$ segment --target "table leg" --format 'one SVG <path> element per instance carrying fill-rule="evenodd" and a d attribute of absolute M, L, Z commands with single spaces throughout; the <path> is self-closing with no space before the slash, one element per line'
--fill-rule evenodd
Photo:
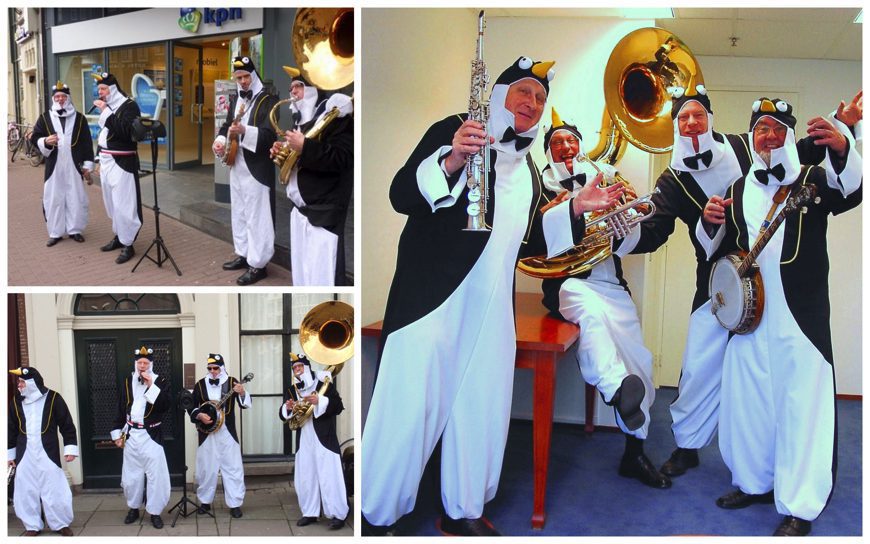
<path fill-rule="evenodd" d="M 534 529 L 543 529 L 546 520 L 545 505 L 545 500 L 554 403 L 555 389 L 555 375 L 556 353 L 536 353 L 535 357 L 534 374 L 534 410 L 533 415 L 534 459 L 534 502 L 533 513 L 531 522 Z"/>
<path fill-rule="evenodd" d="M 594 430 L 594 419 L 597 391 L 595 387 L 587 383 L 585 386 L 585 424 L 584 429 L 586 433 L 592 433 Z"/>

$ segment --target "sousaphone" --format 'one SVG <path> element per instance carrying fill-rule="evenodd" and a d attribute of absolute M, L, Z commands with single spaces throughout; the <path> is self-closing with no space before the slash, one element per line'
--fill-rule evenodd
<path fill-rule="evenodd" d="M 328 301 L 317 305 L 307 313 L 300 324 L 299 339 L 302 350 L 310 360 L 325 366 L 331 376 L 324 379 L 323 384 L 316 394 L 321 397 L 325 394 L 333 379 L 343 369 L 344 363 L 354 356 L 354 324 L 353 307 L 341 301 Z M 312 415 L 314 406 L 309 403 L 301 400 L 295 404 L 288 423 L 292 430 L 300 429 Z"/>

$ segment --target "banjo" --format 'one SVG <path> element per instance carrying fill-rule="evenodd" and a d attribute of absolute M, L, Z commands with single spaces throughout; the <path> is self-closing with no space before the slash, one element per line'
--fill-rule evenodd
<path fill-rule="evenodd" d="M 772 237 L 787 215 L 799 209 L 804 213 L 808 210 L 803 206 L 810 202 L 818 203 L 820 199 L 816 197 L 816 185 L 809 184 L 803 186 L 787 200 L 783 208 L 756 242 L 749 252 L 741 251 L 732 252 L 716 261 L 712 268 L 709 283 L 709 291 L 711 295 L 711 310 L 720 324 L 725 328 L 737 334 L 745 334 L 754 331 L 760 322 L 764 306 L 764 292 L 762 279 L 756 259 Z"/>
<path fill-rule="evenodd" d="M 210 424 L 206 424 L 199 420 L 195 422 L 198 431 L 208 434 L 216 432 L 221 428 L 224 422 L 225 416 L 223 409 L 224 404 L 231 398 L 234 392 L 231 386 L 228 391 L 219 401 L 207 401 L 201 404 L 199 408 L 200 412 L 209 416 L 212 420 Z M 254 373 L 247 373 L 240 383 L 244 384 L 250 382 L 254 377 Z"/>

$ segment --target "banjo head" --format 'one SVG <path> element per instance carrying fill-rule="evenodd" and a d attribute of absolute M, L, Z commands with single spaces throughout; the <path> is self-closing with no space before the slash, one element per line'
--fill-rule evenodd
<path fill-rule="evenodd" d="M 723 327 L 732 331 L 740 328 L 746 316 L 744 304 L 744 284 L 745 280 L 738 275 L 737 267 L 740 261 L 739 256 L 729 255 L 714 263 L 711 273 L 709 288 L 711 300 L 711 308 L 712 312 Z"/>

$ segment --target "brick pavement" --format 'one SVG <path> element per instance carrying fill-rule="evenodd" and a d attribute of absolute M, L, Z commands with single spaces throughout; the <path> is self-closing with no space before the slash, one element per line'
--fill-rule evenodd
<path fill-rule="evenodd" d="M 146 258 L 133 274 L 132 269 L 155 236 L 153 211 L 143 208 L 144 223 L 134 247 L 137 253 L 134 259 L 122 265 L 114 264 L 118 251 L 104 253 L 98 249 L 113 237 L 110 221 L 105 212 L 100 187 L 96 184 L 86 187 L 91 202 L 89 223 L 84 233 L 85 243 L 77 243 L 67 238 L 50 248 L 45 246 L 48 237 L 42 212 L 43 168 L 16 161 L 8 164 L 8 282 L 10 286 L 144 286 L 237 286 L 235 280 L 243 271 L 228 272 L 221 269 L 222 263 L 234 257 L 232 245 L 161 214 L 161 237 L 184 275 L 178 276 L 168 261 L 160 268 Z M 269 276 L 255 286 L 289 286 L 291 281 L 290 271 L 270 263 L 267 268 Z M 151 256 L 156 256 L 156 250 L 152 250 Z M 143 190 L 150 188 L 143 183 Z"/>
<path fill-rule="evenodd" d="M 151 525 L 149 516 L 141 509 L 139 521 L 127 526 L 123 522 L 127 508 L 122 492 L 85 493 L 73 495 L 74 518 L 71 528 L 76 536 L 293 536 L 353 536 L 353 500 L 348 501 L 350 509 L 346 526 L 338 530 L 328 530 L 326 521 L 322 518 L 318 523 L 298 528 L 295 523 L 301 516 L 296 493 L 290 483 L 280 483 L 247 490 L 242 508 L 243 518 L 232 519 L 219 491 L 213 503 L 215 518 L 205 515 L 194 514 L 186 518 L 179 518 L 175 527 L 171 527 L 175 512 L 170 515 L 167 510 L 181 498 L 179 489 L 172 492 L 169 503 L 162 515 L 165 528 L 158 530 Z M 10 506 L 7 517 L 8 525 L 7 535 L 11 537 L 21 536 L 25 529 L 14 513 L 14 508 Z M 195 501 L 194 484 L 188 484 L 188 497 Z M 58 536 L 46 528 L 39 536 Z"/>

